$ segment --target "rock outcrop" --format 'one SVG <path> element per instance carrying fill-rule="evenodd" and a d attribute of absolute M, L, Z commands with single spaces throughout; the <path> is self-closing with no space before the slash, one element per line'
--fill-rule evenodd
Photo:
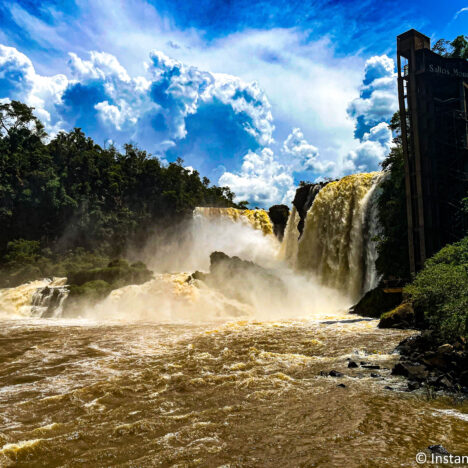
<path fill-rule="evenodd" d="M 357 304 L 350 308 L 349 312 L 352 313 L 367 317 L 378 318 L 383 314 L 397 307 L 402 301 L 402 293 L 385 293 L 383 286 L 379 286 L 367 292 L 360 300 Z"/>
<path fill-rule="evenodd" d="M 412 328 L 416 326 L 416 315 L 413 306 L 410 302 L 404 302 L 392 310 L 384 313 L 381 317 L 380 321 L 378 325 L 379 328 L 397 328 L 401 329 Z"/>
<path fill-rule="evenodd" d="M 297 227 L 299 231 L 300 235 L 302 235 L 304 227 L 305 221 L 306 216 L 308 211 L 312 205 L 315 198 L 319 192 L 328 182 L 321 182 L 313 184 L 305 184 L 300 186 L 296 191 L 295 197 L 293 201 L 293 204 L 296 208 L 300 218 L 300 220 Z"/>
<path fill-rule="evenodd" d="M 287 294 L 287 289 L 282 280 L 272 272 L 252 262 L 243 260 L 236 256 L 230 257 L 222 252 L 213 252 L 210 256 L 210 273 L 205 273 L 197 271 L 192 274 L 191 278 L 203 281 L 211 287 L 217 289 L 227 296 L 242 302 L 253 305 L 267 300 L 272 303 L 281 303 L 286 300 Z"/>
<path fill-rule="evenodd" d="M 408 378 L 408 390 L 413 390 L 423 387 L 430 389 L 468 394 L 468 348 L 466 340 L 461 336 L 451 344 L 445 343 L 441 344 L 434 331 L 424 331 L 422 334 L 410 337 L 402 341 L 397 348 L 401 355 L 400 362 L 395 365 L 392 371 L 392 375 L 400 375 Z"/>
<path fill-rule="evenodd" d="M 281 241 L 283 240 L 285 228 L 288 220 L 289 214 L 289 210 L 288 206 L 284 205 L 275 205 L 269 208 L 268 214 L 273 224 L 273 231 L 276 237 Z"/>

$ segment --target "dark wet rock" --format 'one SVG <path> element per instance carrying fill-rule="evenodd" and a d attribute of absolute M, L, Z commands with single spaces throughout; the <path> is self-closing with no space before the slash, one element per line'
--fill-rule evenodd
<path fill-rule="evenodd" d="M 299 187 L 296 191 L 295 197 L 292 203 L 295 206 L 300 218 L 297 228 L 301 236 L 302 235 L 304 227 L 306 215 L 312 204 L 319 192 L 328 182 L 320 182 L 313 184 L 304 184 Z"/>
<path fill-rule="evenodd" d="M 453 387 L 452 381 L 446 376 L 441 377 L 443 378 L 438 379 L 437 383 L 441 386 L 447 389 L 449 389 Z"/>
<path fill-rule="evenodd" d="M 360 300 L 357 304 L 350 308 L 349 312 L 352 313 L 367 317 L 380 318 L 382 314 L 395 308 L 402 302 L 402 293 L 386 293 L 383 286 L 379 286 L 374 289 L 367 292 Z"/>
<path fill-rule="evenodd" d="M 267 299 L 273 304 L 286 303 L 287 299 L 287 289 L 282 280 L 271 271 L 260 266 L 252 262 L 243 260 L 236 256 L 230 257 L 222 252 L 213 252 L 210 256 L 210 273 L 202 273 L 197 271 L 191 275 L 191 279 L 198 279 L 203 281 L 209 286 L 219 290 L 227 296 L 248 304 L 254 304 L 256 300 L 260 301 L 259 294 L 265 294 Z M 261 298 L 262 302 L 266 299 Z"/>
<path fill-rule="evenodd" d="M 337 387 L 344 388 L 346 388 L 346 385 L 342 383 L 341 383 L 337 385 Z"/>
<path fill-rule="evenodd" d="M 404 302 L 395 308 L 383 314 L 378 325 L 379 328 L 397 328 L 404 329 L 414 327 L 416 322 L 414 310 L 412 304 L 408 302 Z"/>
<path fill-rule="evenodd" d="M 416 381 L 412 381 L 408 382 L 408 389 L 409 391 L 413 391 L 420 388 L 421 386 L 422 385 L 418 382 Z"/>
<path fill-rule="evenodd" d="M 393 391 L 394 390 L 393 387 L 387 385 L 383 387 L 385 388 L 384 389 Z"/>
<path fill-rule="evenodd" d="M 357 368 L 358 366 L 358 364 L 356 362 L 352 361 L 351 360 L 348 364 L 348 368 Z"/>
<path fill-rule="evenodd" d="M 428 376 L 428 372 L 425 366 L 416 364 L 409 362 L 401 362 L 396 364 L 392 370 L 392 375 L 397 375 L 407 377 L 413 380 L 424 380 Z"/>
<path fill-rule="evenodd" d="M 442 345 L 437 348 L 437 354 L 442 355 L 446 355 L 452 353 L 454 349 L 453 346 L 447 343 Z"/>
<path fill-rule="evenodd" d="M 397 348 L 401 355 L 401 361 L 394 368 L 392 372 L 395 375 L 402 375 L 416 381 L 423 383 L 431 388 L 450 392 L 459 391 L 461 387 L 468 386 L 468 352 L 463 339 L 454 339 L 454 344 L 441 342 L 434 331 L 427 330 L 422 333 L 403 340 Z"/>
<path fill-rule="evenodd" d="M 465 370 L 460 374 L 459 381 L 461 385 L 468 387 L 468 370 Z"/>
<path fill-rule="evenodd" d="M 343 377 L 343 374 L 340 372 L 335 370 L 331 370 L 328 375 L 332 377 Z"/>
<path fill-rule="evenodd" d="M 283 238 L 286 225 L 288 220 L 289 214 L 289 207 L 285 205 L 275 205 L 269 208 L 268 214 L 273 224 L 273 230 L 276 237 L 281 241 Z"/>
<path fill-rule="evenodd" d="M 202 280 L 200 281 L 205 281 L 207 274 L 199 271 L 197 270 L 190 276 L 192 277 L 188 277 L 187 281 L 190 281 L 191 279 Z"/>
<path fill-rule="evenodd" d="M 450 455 L 450 453 L 441 445 L 430 445 L 428 448 L 431 452 L 435 454 L 446 455 Z"/>
<path fill-rule="evenodd" d="M 357 319 L 350 319 L 334 320 L 330 320 L 320 322 L 323 324 L 331 325 L 329 324 L 348 323 L 356 323 L 366 321 L 372 321 L 372 318 L 361 318 Z"/>
<path fill-rule="evenodd" d="M 372 378 L 376 378 L 380 377 L 380 374 L 372 372 L 370 375 Z"/>
<path fill-rule="evenodd" d="M 362 364 L 362 367 L 368 369 L 372 369 L 376 370 L 380 369 L 380 365 L 364 364 Z"/>

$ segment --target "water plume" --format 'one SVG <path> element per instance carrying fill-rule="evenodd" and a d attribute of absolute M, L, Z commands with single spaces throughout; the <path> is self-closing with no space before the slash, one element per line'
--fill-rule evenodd
<path fill-rule="evenodd" d="M 280 243 L 273 234 L 273 227 L 266 210 L 239 210 L 231 208 L 196 208 L 191 219 L 187 220 L 176 228 L 167 230 L 159 233 L 149 242 L 140 257 L 152 270 L 159 273 L 190 272 L 197 270 L 207 271 L 209 267 L 209 256 L 214 251 L 221 251 L 231 256 L 235 255 L 247 260 L 253 261 L 264 266 L 274 266 L 277 262 L 277 255 Z"/>

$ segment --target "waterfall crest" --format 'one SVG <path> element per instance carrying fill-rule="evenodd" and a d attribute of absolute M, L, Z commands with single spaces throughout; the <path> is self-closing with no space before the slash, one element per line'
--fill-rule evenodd
<path fill-rule="evenodd" d="M 298 270 L 309 271 L 315 274 L 322 283 L 343 292 L 353 300 L 357 299 L 361 294 L 375 285 L 378 279 L 375 270 L 376 251 L 374 238 L 378 233 L 376 210 L 377 188 L 382 176 L 380 172 L 349 175 L 338 181 L 329 183 L 320 190 L 307 214 L 303 233 L 299 240 L 297 225 L 298 216 L 293 209 L 287 226 L 282 248 L 283 257 L 290 266 Z"/>
<path fill-rule="evenodd" d="M 273 225 L 267 212 L 262 209 L 255 209 L 251 210 L 247 209 L 225 208 L 206 207 L 197 207 L 194 211 L 194 217 L 200 216 L 208 218 L 219 218 L 221 217 L 229 219 L 234 222 L 245 222 L 255 229 L 260 230 L 266 235 L 273 234 Z"/>

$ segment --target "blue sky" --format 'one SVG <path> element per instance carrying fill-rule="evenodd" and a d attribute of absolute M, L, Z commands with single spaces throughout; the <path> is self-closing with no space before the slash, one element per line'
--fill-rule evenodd
<path fill-rule="evenodd" d="M 195 168 L 215 183 L 230 186 L 240 199 L 249 199 L 253 205 L 266 206 L 280 202 L 290 202 L 296 184 L 301 180 L 315 180 L 321 177 L 336 177 L 353 172 L 374 170 L 390 148 L 391 137 L 386 124 L 396 108 L 394 62 L 396 35 L 413 27 L 435 39 L 453 39 L 457 34 L 468 33 L 468 1 L 337 1 L 315 0 L 269 1 L 169 0 L 32 1 L 6 2 L 0 0 L 0 99 L 20 99 L 35 107 L 50 135 L 79 126 L 100 144 L 133 142 L 168 162 L 182 156 L 186 166 Z"/>

